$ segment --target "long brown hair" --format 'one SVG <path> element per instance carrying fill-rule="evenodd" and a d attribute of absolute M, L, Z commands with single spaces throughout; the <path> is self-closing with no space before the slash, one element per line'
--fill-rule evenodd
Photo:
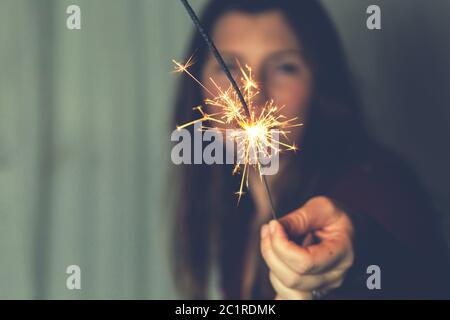
<path fill-rule="evenodd" d="M 339 38 L 334 26 L 320 3 L 314 0 L 213 0 L 208 3 L 200 19 L 207 32 L 211 34 L 217 20 L 226 13 L 233 11 L 255 14 L 272 10 L 277 10 L 281 12 L 299 40 L 305 60 L 313 72 L 314 88 L 313 96 L 301 146 L 301 152 L 290 162 L 296 174 L 291 175 L 292 183 L 283 182 L 290 187 L 277 202 L 277 211 L 285 213 L 299 206 L 311 196 L 319 192 L 319 184 L 326 184 L 325 177 L 330 180 L 345 168 L 363 156 L 369 140 L 363 126 L 359 108 L 359 100 L 354 90 Z M 237 250 L 243 243 L 253 209 L 252 197 L 246 197 L 238 207 L 233 193 L 237 185 L 236 177 L 231 177 L 231 169 L 226 165 L 209 166 L 205 165 L 183 165 L 176 168 L 180 178 L 175 219 L 174 251 L 175 255 L 175 271 L 177 282 L 193 298 L 205 298 L 212 263 L 216 263 L 226 279 L 229 275 L 240 270 L 234 261 L 238 261 L 243 250 Z M 179 92 L 173 117 L 174 125 L 188 122 L 197 116 L 191 108 L 201 103 L 203 98 L 200 87 L 185 76 L 179 82 Z M 195 31 L 186 55 L 186 59 L 195 52 L 196 62 L 190 70 L 194 76 L 199 77 L 206 61 L 208 50 L 199 34 Z M 301 184 L 295 183 L 301 179 Z"/>

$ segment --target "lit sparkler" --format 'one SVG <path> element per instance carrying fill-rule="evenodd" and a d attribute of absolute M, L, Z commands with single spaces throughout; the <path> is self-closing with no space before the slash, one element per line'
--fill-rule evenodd
<path fill-rule="evenodd" d="M 188 71 L 193 62 L 192 56 L 184 65 L 175 61 L 176 66 L 175 71 L 185 72 L 191 77 L 203 88 L 215 98 L 205 100 L 205 104 L 220 108 L 217 113 L 209 114 L 204 111 L 201 106 L 196 108 L 201 114 L 201 118 L 178 127 L 182 128 L 203 121 L 214 122 L 228 125 L 233 124 L 238 128 L 243 129 L 235 137 L 239 149 L 243 155 L 243 161 L 237 162 L 232 174 L 238 173 L 242 164 L 243 169 L 240 188 L 237 194 L 240 199 L 243 194 L 244 182 L 248 189 L 249 166 L 252 159 L 257 161 L 255 167 L 258 171 L 263 182 L 270 202 L 273 218 L 276 219 L 273 201 L 265 176 L 261 174 L 261 165 L 259 160 L 263 154 L 267 156 L 268 149 L 274 152 L 281 152 L 283 147 L 288 150 L 297 150 L 295 144 L 290 145 L 272 139 L 272 133 L 277 132 L 287 139 L 288 129 L 303 124 L 295 124 L 296 118 L 288 119 L 278 112 L 283 108 L 277 107 L 273 101 L 266 102 L 257 114 L 252 110 L 254 98 L 259 92 L 257 85 L 252 79 L 251 68 L 246 65 L 248 73 L 241 67 L 241 88 L 237 84 L 212 40 L 205 31 L 194 11 L 187 0 L 180 0 L 212 53 L 230 82 L 230 88 L 224 91 L 211 78 L 210 81 L 221 94 L 215 95 Z M 282 145 L 280 149 L 277 144 Z"/>
<path fill-rule="evenodd" d="M 254 105 L 255 98 L 260 92 L 258 87 L 252 76 L 252 69 L 248 66 L 240 67 L 241 76 L 239 88 L 244 97 L 249 113 L 247 114 L 236 92 L 232 86 L 224 91 L 212 78 L 208 78 L 218 94 L 214 94 L 212 90 L 202 83 L 189 72 L 189 68 L 192 64 L 192 57 L 184 64 L 173 60 L 175 67 L 174 71 L 187 74 L 214 98 L 205 99 L 204 103 L 215 112 L 209 113 L 200 106 L 193 108 L 200 113 L 201 117 L 188 123 L 177 126 L 178 130 L 199 123 L 208 123 L 209 127 L 202 125 L 201 130 L 213 129 L 224 133 L 227 128 L 234 128 L 231 138 L 237 146 L 239 156 L 239 160 L 234 166 L 233 175 L 242 171 L 242 176 L 239 189 L 236 193 L 239 201 L 244 192 L 244 186 L 248 189 L 249 168 L 254 167 L 262 178 L 260 161 L 263 157 L 268 158 L 274 153 L 278 153 L 284 150 L 297 151 L 296 145 L 283 142 L 274 137 L 283 136 L 287 141 L 290 128 L 301 126 L 296 117 L 288 119 L 280 112 L 283 108 L 276 105 L 273 100 L 268 101 L 262 106 Z M 216 124 L 217 126 L 209 126 Z"/>

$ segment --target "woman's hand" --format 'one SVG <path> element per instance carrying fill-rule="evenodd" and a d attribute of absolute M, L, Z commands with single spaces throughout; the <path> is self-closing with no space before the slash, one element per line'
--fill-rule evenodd
<path fill-rule="evenodd" d="M 276 293 L 276 299 L 294 299 L 306 300 L 322 295 L 333 289 L 340 287 L 347 271 L 353 265 L 354 255 L 352 243 L 353 231 L 353 226 L 348 215 L 335 206 L 331 200 L 325 197 L 315 197 L 310 200 L 302 207 L 276 221 L 272 221 L 261 228 L 261 251 L 264 259 L 270 270 L 270 280 Z M 321 242 L 313 244 L 304 242 L 300 245 L 289 239 L 313 234 Z"/>

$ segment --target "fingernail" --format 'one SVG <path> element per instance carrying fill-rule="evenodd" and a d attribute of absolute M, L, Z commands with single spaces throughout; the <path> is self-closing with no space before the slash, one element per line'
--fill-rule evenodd
<path fill-rule="evenodd" d="M 276 229 L 276 221 L 272 220 L 269 224 L 270 232 L 272 234 L 274 234 Z"/>
<path fill-rule="evenodd" d="M 261 238 L 263 238 L 267 237 L 268 233 L 269 229 L 268 231 L 268 228 L 267 224 L 264 224 L 261 229 Z"/>

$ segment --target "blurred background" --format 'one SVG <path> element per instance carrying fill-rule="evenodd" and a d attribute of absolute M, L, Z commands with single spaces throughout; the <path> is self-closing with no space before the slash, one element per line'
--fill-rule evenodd
<path fill-rule="evenodd" d="M 0 298 L 35 299 L 92 299 L 178 298 L 169 268 L 169 240 L 174 236 L 169 230 L 173 197 L 168 190 L 177 182 L 168 178 L 170 159 L 170 119 L 177 75 L 171 74 L 173 59 L 183 60 L 184 49 L 193 28 L 179 1 L 169 0 L 0 0 Z M 398 151 L 410 162 L 423 184 L 430 193 L 441 216 L 443 233 L 450 239 L 450 142 L 450 2 L 446 0 L 383 0 L 322 0 L 338 27 L 363 98 L 367 123 L 378 140 Z M 371 31 L 366 28 L 366 8 L 377 3 L 382 9 L 382 31 Z M 66 29 L 66 7 L 72 4 L 81 6 L 82 29 L 78 31 Z M 67 290 L 66 285 L 66 267 L 73 264 L 81 266 L 82 290 Z M 205 0 L 192 0 L 193 7 L 200 10 Z"/>

